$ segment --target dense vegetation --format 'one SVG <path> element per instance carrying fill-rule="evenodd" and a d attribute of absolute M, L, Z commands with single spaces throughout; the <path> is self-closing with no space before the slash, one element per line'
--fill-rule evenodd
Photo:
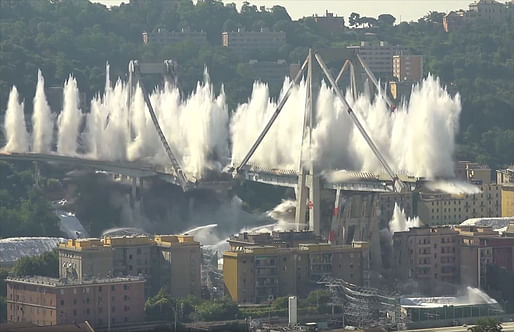
<path fill-rule="evenodd" d="M 269 306 L 262 306 L 239 309 L 236 303 L 229 298 L 213 300 L 203 300 L 195 297 L 179 298 L 172 298 L 169 294 L 167 290 L 163 288 L 155 296 L 148 298 L 145 304 L 145 312 L 148 320 L 174 320 L 176 316 L 177 322 L 208 321 L 231 320 L 243 317 L 250 317 L 254 318 L 272 316 L 287 316 L 288 310 L 288 297 L 280 297 L 276 299 Z M 332 310 L 328 304 L 330 301 L 330 294 L 328 290 L 321 289 L 310 292 L 307 298 L 299 300 L 298 306 L 300 314 L 309 314 L 328 313 Z"/>
<path fill-rule="evenodd" d="M 16 262 L 11 272 L 16 276 L 28 276 L 35 275 L 58 278 L 59 274 L 59 261 L 57 248 L 53 250 L 45 253 L 38 256 L 27 256 L 23 257 Z"/>
<path fill-rule="evenodd" d="M 32 168 L 20 166 L 16 168 L 11 164 L 0 162 L 0 205 L 0 238 L 19 236 L 58 236 L 60 232 L 58 224 L 58 219 L 49 203 L 42 194 L 40 190 L 34 187 L 33 172 Z"/>
<path fill-rule="evenodd" d="M 214 300 L 204 300 L 190 296 L 185 298 L 172 298 L 167 290 L 163 288 L 155 296 L 148 298 L 145 304 L 145 312 L 148 320 L 172 320 L 177 319 L 177 322 L 207 321 L 230 320 L 237 319 L 243 317 L 236 303 L 229 298 L 225 298 Z"/>
<path fill-rule="evenodd" d="M 5 107 L 9 88 L 14 84 L 20 89 L 28 110 L 35 90 L 37 67 L 42 69 L 49 85 L 61 85 L 70 72 L 77 77 L 80 89 L 90 97 L 103 87 L 105 62 L 110 61 L 113 76 L 125 77 L 127 64 L 130 59 L 141 59 L 145 61 L 159 61 L 170 58 L 178 60 L 180 83 L 189 92 L 202 77 L 204 66 L 208 67 L 212 80 L 218 88 L 224 83 L 230 108 L 249 97 L 254 77 L 248 66 L 248 58 L 239 56 L 220 46 L 221 31 L 238 29 L 255 30 L 262 28 L 286 31 L 287 43 L 273 52 L 255 52 L 251 58 L 264 59 L 284 58 L 291 62 L 299 62 L 305 55 L 308 47 L 343 47 L 364 40 L 376 41 L 383 40 L 409 47 L 415 53 L 425 55 L 425 71 L 439 76 L 452 93 L 460 92 L 462 98 L 463 110 L 461 118 L 460 146 L 458 157 L 489 163 L 493 167 L 503 166 L 514 161 L 514 86 L 514 34 L 511 5 L 507 18 L 491 21 L 474 20 L 465 30 L 445 33 L 442 27 L 443 13 L 431 12 L 416 22 L 403 22 L 394 26 L 395 18 L 387 14 L 374 18 L 352 13 L 346 24 L 352 28 L 334 32 L 323 31 L 310 17 L 293 22 L 284 7 L 276 6 L 268 10 L 246 3 L 238 13 L 234 5 L 215 0 L 198 1 L 195 6 L 191 0 L 176 0 L 174 7 L 164 0 L 126 4 L 109 9 L 102 5 L 90 3 L 86 0 L 55 1 L 41 1 L 20 0 L 13 2 L 2 2 L 0 14 L 0 104 Z M 141 32 L 161 27 L 170 30 L 188 29 L 207 32 L 208 45 L 200 47 L 187 42 L 164 46 L 142 44 Z M 271 90 L 279 91 L 277 86 Z"/>

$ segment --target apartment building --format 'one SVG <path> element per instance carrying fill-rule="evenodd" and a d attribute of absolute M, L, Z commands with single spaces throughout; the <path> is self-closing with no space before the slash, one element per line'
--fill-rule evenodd
<path fill-rule="evenodd" d="M 201 278 L 200 274 L 201 256 L 200 244 L 191 236 L 185 235 L 157 235 L 153 238 L 146 236 L 128 236 L 69 240 L 59 246 L 59 277 L 80 281 L 90 280 L 96 278 L 127 276 L 141 276 L 146 278 L 146 296 L 156 293 L 163 285 L 169 285 L 171 296 L 199 295 Z"/>
<path fill-rule="evenodd" d="M 492 265 L 512 272 L 514 267 L 514 236 L 511 235 L 514 230 L 514 224 L 510 224 L 503 236 L 489 227 L 485 227 L 469 225 L 459 225 L 452 228 L 445 226 L 413 228 L 406 232 L 396 232 L 393 237 L 393 264 L 397 277 L 402 280 L 411 279 L 423 281 L 423 285 L 429 287 L 434 281 L 445 281 L 479 288 L 485 285 L 487 280 L 487 266 Z"/>
<path fill-rule="evenodd" d="M 286 34 L 282 31 L 277 32 L 261 29 L 261 31 L 246 31 L 240 30 L 233 32 L 222 32 L 222 45 L 239 53 L 248 53 L 254 51 L 276 51 L 286 43 Z"/>
<path fill-rule="evenodd" d="M 390 45 L 386 42 L 382 41 L 378 44 L 373 44 L 363 40 L 359 46 L 348 46 L 347 49 L 352 50 L 359 53 L 362 58 L 369 68 L 375 75 L 387 78 L 393 77 L 393 56 L 398 55 L 406 55 L 409 53 L 408 49 L 397 45 Z"/>
<path fill-rule="evenodd" d="M 456 226 L 455 230 L 459 232 L 460 260 L 460 266 L 461 284 L 479 288 L 485 285 L 487 280 L 487 265 L 493 265 L 503 268 L 512 273 L 514 265 L 514 237 L 502 237 L 490 227 L 464 226 Z"/>
<path fill-rule="evenodd" d="M 487 217 L 498 217 L 502 215 L 501 185 L 490 183 L 477 186 L 482 192 L 475 194 L 456 194 L 458 195 L 431 192 L 427 193 L 420 193 L 417 202 L 417 212 L 422 222 L 428 225 L 440 225 L 459 224 L 463 221 L 470 218 Z"/>
<path fill-rule="evenodd" d="M 350 245 L 334 245 L 326 243 L 310 243 L 288 246 L 281 243 L 262 245 L 250 245 L 232 242 L 231 250 L 224 252 L 223 259 L 224 280 L 226 289 L 234 301 L 241 303 L 262 303 L 269 302 L 278 297 L 290 295 L 306 295 L 320 279 L 326 276 L 337 278 L 342 278 L 349 282 L 359 285 L 366 283 L 368 278 L 369 254 L 366 242 L 355 242 Z"/>
<path fill-rule="evenodd" d="M 156 271 L 160 277 L 159 286 L 169 285 L 170 294 L 175 297 L 185 297 L 189 295 L 200 297 L 201 285 L 201 260 L 202 258 L 200 244 L 194 240 L 193 236 L 183 235 L 156 235 L 154 240 L 156 244 L 157 254 L 156 261 L 158 264 Z M 155 280 L 159 280 L 156 276 Z"/>
<path fill-rule="evenodd" d="M 458 233 L 449 227 L 422 227 L 418 228 L 413 228 L 408 231 L 395 233 L 393 237 L 393 264 L 397 277 L 402 280 L 411 279 L 415 279 L 423 281 L 428 285 L 433 281 L 458 282 L 459 278 L 459 270 Z"/>
<path fill-rule="evenodd" d="M 87 320 L 94 327 L 107 326 L 110 318 L 110 325 L 127 324 L 144 321 L 144 279 L 136 277 L 126 278 L 117 278 L 95 279 L 83 281 L 42 277 L 24 277 L 18 278 L 10 277 L 6 279 L 7 289 L 7 318 L 9 322 L 29 322 L 40 326 L 70 324 Z"/>
<path fill-rule="evenodd" d="M 393 76 L 397 78 L 399 81 L 403 81 L 418 82 L 422 80 L 423 76 L 423 56 L 419 55 L 393 55 Z"/>
<path fill-rule="evenodd" d="M 497 171 L 497 182 L 501 187 L 501 217 L 509 217 L 514 216 L 514 164 L 506 169 Z"/>

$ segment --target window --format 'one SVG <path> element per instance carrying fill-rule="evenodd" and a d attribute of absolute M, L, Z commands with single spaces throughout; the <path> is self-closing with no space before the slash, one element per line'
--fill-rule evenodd
<path fill-rule="evenodd" d="M 76 316 L 77 314 L 77 310 L 75 309 L 73 309 L 73 315 Z"/>
<path fill-rule="evenodd" d="M 99 292 L 102 292 L 102 286 L 99 286 L 98 289 Z"/>
<path fill-rule="evenodd" d="M 61 306 L 65 305 L 64 304 L 64 300 L 61 300 L 60 303 Z"/>

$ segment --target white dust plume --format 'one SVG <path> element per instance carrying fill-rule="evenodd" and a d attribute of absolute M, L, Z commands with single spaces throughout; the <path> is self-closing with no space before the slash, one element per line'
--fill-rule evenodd
<path fill-rule="evenodd" d="M 293 87 L 291 94 L 287 103 L 250 161 L 250 164 L 265 168 L 297 169 L 299 165 L 303 119 L 305 104 L 305 84 L 303 82 L 298 86 Z M 268 85 L 255 81 L 251 97 L 247 103 L 239 105 L 232 117 L 230 126 L 232 147 L 232 160 L 236 163 L 242 160 L 274 112 L 278 103 L 270 99 Z M 289 79 L 285 79 L 281 97 L 289 85 Z"/>
<path fill-rule="evenodd" d="M 91 102 L 91 110 L 87 117 L 86 125 L 85 140 L 92 158 L 103 160 L 126 160 L 128 140 L 129 138 L 128 125 L 127 88 L 126 84 L 118 80 L 112 89 L 109 80 L 109 66 L 107 63 L 106 68 L 107 78 L 103 96 L 98 95 L 93 98 Z"/>
<path fill-rule="evenodd" d="M 433 178 L 439 176 L 453 176 L 453 166 L 454 140 L 458 127 L 458 119 L 461 109 L 459 94 L 452 98 L 436 78 L 430 76 L 413 88 L 409 103 L 401 105 L 392 113 L 379 94 L 375 99 L 368 94 L 362 94 L 355 101 L 348 92 L 346 98 L 355 113 L 386 159 L 397 172 L 407 172 L 412 175 Z M 313 159 L 320 170 L 344 169 L 362 171 L 382 172 L 382 167 L 373 153 L 353 123 L 342 103 L 323 81 L 315 104 L 316 124 L 312 134 L 312 154 L 308 150 L 303 153 L 304 160 Z M 299 164 L 303 119 L 303 111 L 305 104 L 304 84 L 294 87 L 290 98 L 269 133 L 250 161 L 250 164 L 271 168 L 296 169 Z M 250 101 L 239 106 L 231 122 L 231 131 L 233 146 L 233 161 L 240 161 L 269 119 L 277 104 L 270 100 L 267 86 L 256 82 Z M 288 85 L 287 79 L 283 86 Z"/>
<path fill-rule="evenodd" d="M 13 86 L 10 93 L 8 101 L 7 110 L 5 114 L 5 120 L 4 125 L 6 141 L 6 145 L 4 146 L 3 150 L 7 152 L 27 152 L 29 148 L 28 147 L 29 140 L 26 128 L 24 113 L 24 103 L 19 101 L 19 97 L 18 92 L 15 86 Z"/>
<path fill-rule="evenodd" d="M 77 153 L 79 130 L 82 118 L 82 114 L 79 108 L 79 92 L 76 80 L 71 74 L 64 85 L 63 96 L 63 109 L 58 118 L 58 123 L 57 152 L 62 155 L 71 156 L 75 156 Z"/>
<path fill-rule="evenodd" d="M 470 183 L 462 181 L 456 180 L 440 180 L 438 181 L 432 181 L 427 183 L 426 186 L 429 190 L 442 192 L 450 194 L 477 194 L 482 192 L 479 187 Z"/>
<path fill-rule="evenodd" d="M 39 153 L 46 153 L 50 152 L 53 135 L 54 125 L 54 118 L 53 116 L 45 94 L 45 81 L 40 69 L 38 72 L 38 79 L 34 101 L 34 108 L 32 118 L 32 124 L 33 128 L 32 133 L 32 151 Z"/>
<path fill-rule="evenodd" d="M 419 217 L 409 218 L 405 217 L 405 211 L 399 207 L 396 202 L 395 205 L 392 218 L 389 223 L 389 230 L 391 235 L 398 232 L 408 231 L 410 228 L 419 227 L 421 224 Z"/>

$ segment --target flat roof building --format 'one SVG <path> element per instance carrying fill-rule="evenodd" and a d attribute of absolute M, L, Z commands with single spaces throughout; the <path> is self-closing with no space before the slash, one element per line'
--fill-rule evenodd
<path fill-rule="evenodd" d="M 142 36 L 144 44 L 159 44 L 164 45 L 169 44 L 173 44 L 185 42 L 189 42 L 193 43 L 197 45 L 203 45 L 207 44 L 207 36 L 206 32 L 200 31 L 190 31 L 182 29 L 181 31 L 168 31 L 162 28 L 158 28 L 153 31 L 149 33 L 143 31 Z"/>
<path fill-rule="evenodd" d="M 222 32 L 222 45 L 239 53 L 246 53 L 258 51 L 276 51 L 286 43 L 286 34 L 282 31 L 277 32 L 261 29 L 261 31 L 244 31 L 240 30 L 233 32 Z"/>
<path fill-rule="evenodd" d="M 501 186 L 494 184 L 485 184 L 477 187 L 482 191 L 480 193 L 472 194 L 452 194 L 428 192 L 420 193 L 417 202 L 417 212 L 422 222 L 428 225 L 442 225 L 459 224 L 463 221 L 471 218 L 484 217 L 500 217 L 502 214 L 502 207 Z"/>
<path fill-rule="evenodd" d="M 155 294 L 164 285 L 168 285 L 172 296 L 200 295 L 201 281 L 200 271 L 201 259 L 200 243 L 194 240 L 193 236 L 183 235 L 155 235 L 154 238 L 146 236 L 126 236 L 70 240 L 59 246 L 59 277 L 83 281 L 95 278 L 119 276 L 141 276 L 147 278 L 146 289 L 146 295 Z"/>
<path fill-rule="evenodd" d="M 290 295 L 305 295 L 312 289 L 314 284 L 326 276 L 343 279 L 354 284 L 361 285 L 367 277 L 369 258 L 367 242 L 356 242 L 351 245 L 334 245 L 326 243 L 315 243 L 297 244 L 291 247 L 271 242 L 267 245 L 252 245 L 248 243 L 241 245 L 231 242 L 231 250 L 224 252 L 223 259 L 224 280 L 226 288 L 233 300 L 239 303 L 262 303 L 269 302 L 278 297 Z M 293 234 L 298 232 L 283 232 Z"/>
<path fill-rule="evenodd" d="M 110 325 L 126 324 L 144 321 L 144 279 L 136 277 L 126 278 L 117 278 L 95 279 L 80 282 L 71 280 L 42 277 L 26 277 L 16 278 L 10 277 L 6 279 L 7 289 L 7 318 L 9 322 L 29 322 L 41 326 L 66 324 L 87 321 L 95 327 L 107 326 L 110 318 Z"/>
<path fill-rule="evenodd" d="M 510 237 L 502 237 L 490 227 L 464 226 L 456 226 L 455 230 L 459 232 L 460 260 L 460 267 L 461 283 L 473 287 L 481 287 L 486 285 L 487 279 L 487 265 L 493 265 L 499 267 L 511 272 L 513 271 L 514 263 L 514 238 Z"/>
<path fill-rule="evenodd" d="M 398 55 L 405 55 L 410 52 L 407 48 L 397 45 L 390 45 L 384 41 L 380 41 L 379 44 L 375 44 L 365 41 L 361 41 L 361 44 L 356 46 L 348 46 L 347 49 L 357 51 L 369 68 L 375 75 L 389 78 L 393 76 L 393 56 Z"/>
<path fill-rule="evenodd" d="M 408 231 L 394 233 L 393 238 L 393 268 L 398 278 L 402 280 L 413 279 L 425 281 L 425 286 L 430 287 L 430 283 L 434 281 L 458 282 L 459 278 L 459 271 L 457 267 L 459 263 L 458 248 L 458 233 L 449 227 L 422 227 L 418 228 L 412 228 Z"/>

